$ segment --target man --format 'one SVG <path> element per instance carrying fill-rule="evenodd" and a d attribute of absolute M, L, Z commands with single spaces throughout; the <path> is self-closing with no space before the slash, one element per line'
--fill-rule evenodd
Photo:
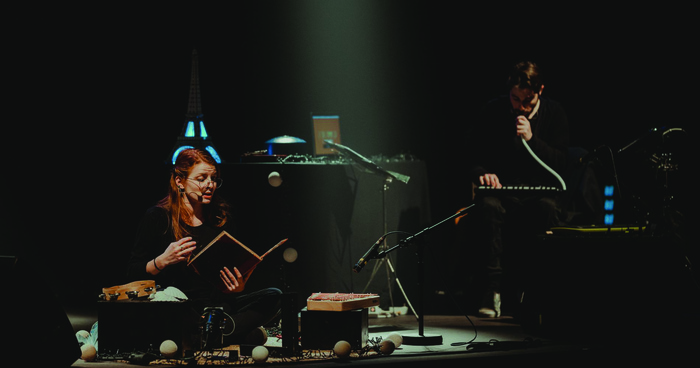
<path fill-rule="evenodd" d="M 507 95 L 490 101 L 476 120 L 471 122 L 472 128 L 468 136 L 469 143 L 467 159 L 470 163 L 470 178 L 472 182 L 472 198 L 476 204 L 475 209 L 470 212 L 464 229 L 467 241 L 476 247 L 480 262 L 475 266 L 483 270 L 485 297 L 479 314 L 486 317 L 500 317 L 501 283 L 503 272 L 502 256 L 505 250 L 520 260 L 527 241 L 523 234 L 543 233 L 551 227 L 559 224 L 560 206 L 555 195 L 537 195 L 515 196 L 505 195 L 483 197 L 474 191 L 479 185 L 500 188 L 505 185 L 539 185 L 562 187 L 556 177 L 532 157 L 525 144 L 550 168 L 561 174 L 566 166 L 569 131 L 567 117 L 560 104 L 543 96 L 544 86 L 538 66 L 532 62 L 522 62 L 514 66 L 508 78 Z"/>

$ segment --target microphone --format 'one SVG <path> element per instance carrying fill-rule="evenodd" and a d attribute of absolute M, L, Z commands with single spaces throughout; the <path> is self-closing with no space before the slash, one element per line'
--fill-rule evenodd
<path fill-rule="evenodd" d="M 376 255 L 379 245 L 383 242 L 387 235 L 385 234 L 376 241 L 371 247 L 359 260 L 353 268 L 354 273 L 359 273 L 364 267 L 372 257 Z"/>
<path fill-rule="evenodd" d="M 325 139 L 323 142 L 323 148 L 327 148 L 325 149 L 332 148 L 337 148 L 338 146 L 338 145 L 334 143 L 331 139 Z"/>
<path fill-rule="evenodd" d="M 187 194 L 195 194 L 199 197 L 202 197 L 203 195 L 204 194 L 200 191 L 194 191 L 192 192 L 187 192 Z M 180 187 L 179 190 L 180 194 L 184 195 L 186 192 L 184 187 Z"/>

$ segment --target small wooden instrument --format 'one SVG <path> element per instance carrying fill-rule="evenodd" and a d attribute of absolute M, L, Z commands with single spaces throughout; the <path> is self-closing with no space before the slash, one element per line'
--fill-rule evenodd
<path fill-rule="evenodd" d="M 134 299 L 147 296 L 156 292 L 155 280 L 142 280 L 140 281 L 135 281 L 127 284 L 114 286 L 102 289 L 102 294 L 98 295 L 102 300 L 115 301 L 129 299 Z"/>
<path fill-rule="evenodd" d="M 334 293 L 313 293 L 307 300 L 307 310 L 326 311 L 346 311 L 356 309 L 367 308 L 379 305 L 379 296 L 375 294 Z"/>

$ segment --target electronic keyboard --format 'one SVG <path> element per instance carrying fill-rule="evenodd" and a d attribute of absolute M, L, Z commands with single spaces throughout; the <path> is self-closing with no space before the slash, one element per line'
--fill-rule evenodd
<path fill-rule="evenodd" d="M 548 194 L 558 193 L 564 191 L 560 188 L 551 186 L 531 186 L 523 185 L 521 186 L 503 186 L 499 188 L 488 186 L 478 186 L 476 189 L 476 194 L 483 196 L 510 195 L 512 196 L 523 195 Z"/>

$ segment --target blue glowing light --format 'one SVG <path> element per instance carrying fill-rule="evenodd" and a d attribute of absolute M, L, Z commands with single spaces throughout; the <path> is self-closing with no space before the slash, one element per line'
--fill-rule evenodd
<path fill-rule="evenodd" d="M 200 137 L 204 139 L 206 139 L 208 136 L 206 129 L 205 129 L 203 121 L 201 121 L 199 122 L 200 126 Z"/>
<path fill-rule="evenodd" d="M 185 137 L 194 137 L 195 135 L 194 121 L 189 121 L 186 128 Z"/>
<path fill-rule="evenodd" d="M 604 221 L 605 225 L 612 225 L 614 221 L 614 215 L 612 214 L 606 214 L 604 218 Z"/>
<path fill-rule="evenodd" d="M 220 164 L 221 162 L 221 160 L 218 154 L 215 149 L 211 146 L 207 146 L 205 149 L 209 152 L 216 162 Z"/>
<path fill-rule="evenodd" d="M 604 191 L 604 195 L 607 197 L 612 197 L 614 192 L 614 186 L 605 186 Z"/>
<path fill-rule="evenodd" d="M 605 199 L 604 205 L 604 209 L 607 211 L 612 211 L 614 207 L 614 200 L 608 200 L 610 199 L 606 200 Z"/>
<path fill-rule="evenodd" d="M 194 148 L 193 146 L 181 146 L 173 153 L 172 160 L 173 166 L 176 162 L 176 160 L 179 155 L 183 150 L 187 149 Z"/>

